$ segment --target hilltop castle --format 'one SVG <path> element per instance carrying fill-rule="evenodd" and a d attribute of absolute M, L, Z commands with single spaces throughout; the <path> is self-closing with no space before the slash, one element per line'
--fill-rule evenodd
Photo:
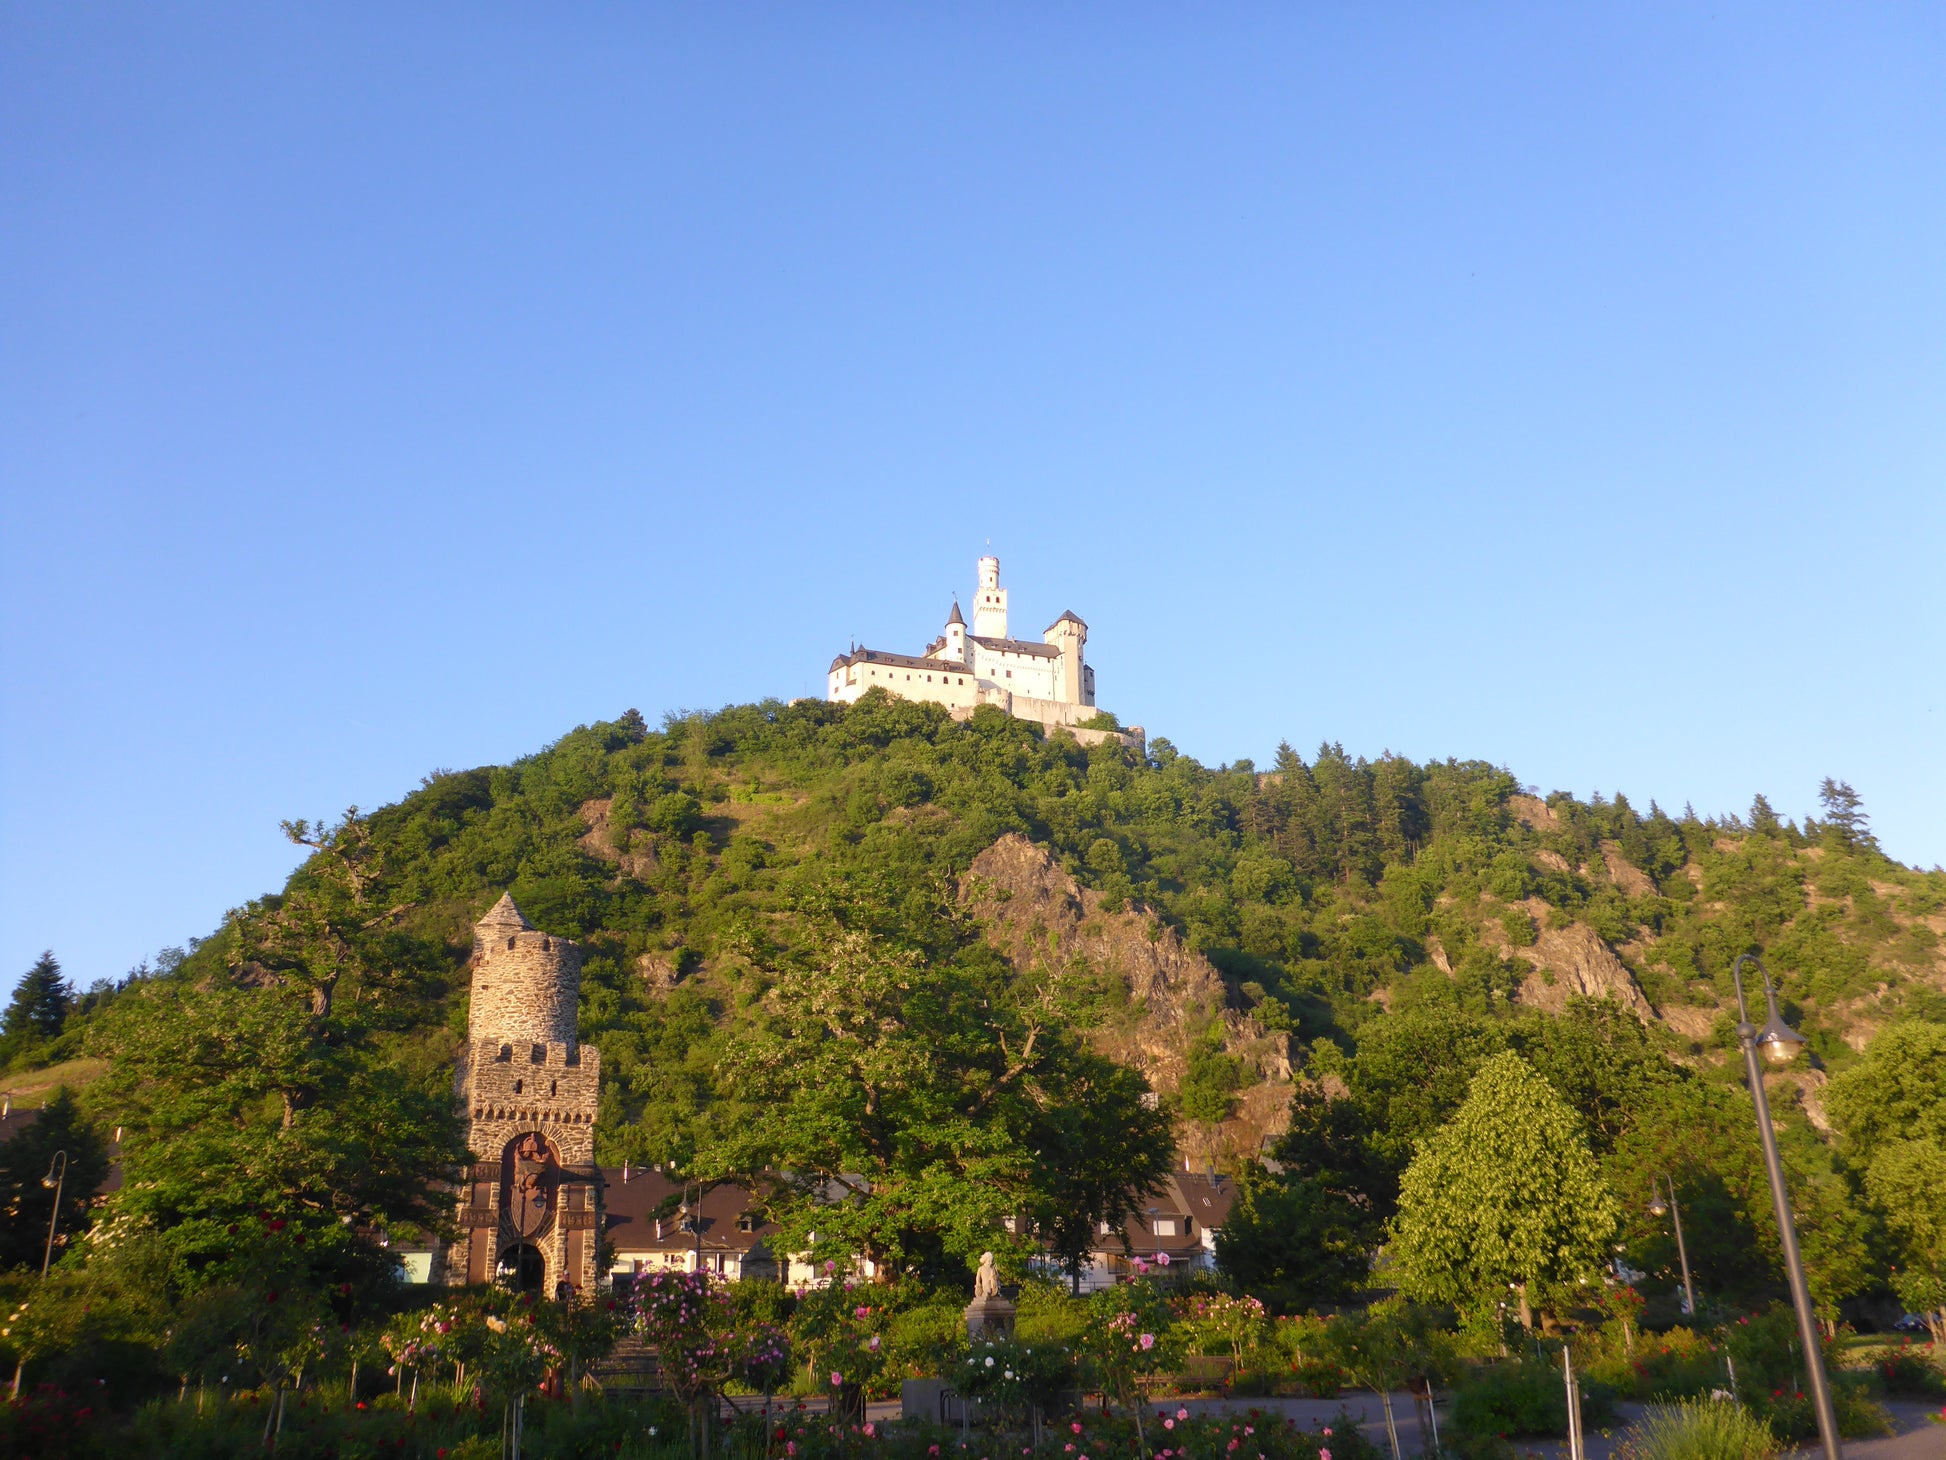
<path fill-rule="evenodd" d="M 1044 631 L 1041 643 L 1008 637 L 1008 591 L 1000 585 L 998 557 L 980 557 L 971 633 L 956 600 L 941 635 L 916 656 L 856 647 L 834 659 L 828 672 L 828 700 L 850 704 L 875 687 L 899 697 L 943 704 L 956 719 L 968 718 L 979 705 L 991 704 L 1012 715 L 1053 727 L 1076 727 L 1096 714 L 1094 670 L 1083 659 L 1089 626 L 1074 613 L 1066 611 Z M 1091 742 L 1115 733 L 1082 731 L 1080 737 Z M 1125 738 L 1140 739 L 1138 727 Z"/>
<path fill-rule="evenodd" d="M 459 1199 L 460 1239 L 447 1251 L 446 1276 L 454 1284 L 494 1280 L 552 1296 L 565 1283 L 585 1293 L 596 1283 L 603 1178 L 594 1163 L 594 1126 L 598 1109 L 600 1053 L 577 1042 L 581 953 L 572 942 L 537 931 L 507 894 L 475 926 L 468 1042 L 458 1079 L 469 1120 L 469 1148 L 475 1157 Z"/>

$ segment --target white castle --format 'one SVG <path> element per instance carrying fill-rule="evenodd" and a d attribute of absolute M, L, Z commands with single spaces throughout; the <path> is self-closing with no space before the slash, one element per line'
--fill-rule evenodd
<path fill-rule="evenodd" d="M 998 557 L 980 557 L 971 633 L 956 599 L 941 635 L 916 656 L 858 647 L 833 659 L 828 675 L 828 700 L 850 704 L 875 687 L 899 697 L 943 704 L 956 719 L 968 718 L 979 705 L 992 705 L 1009 714 L 1052 727 L 1076 727 L 1096 714 L 1094 670 L 1084 662 L 1088 625 L 1070 610 L 1045 629 L 1041 643 L 1008 637 L 1008 591 L 1000 586 Z M 1082 731 L 1079 737 L 1090 744 L 1116 732 Z M 1141 729 L 1134 726 L 1124 738 L 1140 744 Z"/>

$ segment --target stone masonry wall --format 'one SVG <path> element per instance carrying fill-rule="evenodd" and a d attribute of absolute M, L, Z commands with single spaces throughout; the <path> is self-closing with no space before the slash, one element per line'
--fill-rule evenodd
<path fill-rule="evenodd" d="M 570 941 L 528 929 L 495 938 L 475 967 L 468 1029 L 473 1042 L 491 1040 L 501 1043 L 561 1043 L 572 1045 L 576 1042 L 581 953 Z"/>

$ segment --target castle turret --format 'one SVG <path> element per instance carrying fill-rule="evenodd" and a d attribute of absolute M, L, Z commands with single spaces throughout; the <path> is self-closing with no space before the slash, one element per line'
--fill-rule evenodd
<path fill-rule="evenodd" d="M 979 586 L 976 596 L 972 631 L 978 638 L 1002 640 L 1008 637 L 1008 622 L 1007 591 L 999 584 L 999 559 L 990 555 L 978 559 Z"/>
<path fill-rule="evenodd" d="M 957 600 L 955 600 L 943 634 L 942 646 L 936 657 L 963 664 L 968 662 L 968 653 L 966 625 Z"/>
<path fill-rule="evenodd" d="M 1071 611 L 1067 611 L 1044 632 L 1044 642 L 1060 650 L 1060 664 L 1055 698 L 1068 704 L 1093 704 L 1092 674 L 1084 664 L 1083 651 L 1087 636 L 1087 624 Z"/>
<path fill-rule="evenodd" d="M 571 1048 L 576 1044 L 581 952 L 572 942 L 535 930 L 507 893 L 476 925 L 469 1025 L 471 1043 L 489 1040 L 505 1044 L 563 1044 Z"/>

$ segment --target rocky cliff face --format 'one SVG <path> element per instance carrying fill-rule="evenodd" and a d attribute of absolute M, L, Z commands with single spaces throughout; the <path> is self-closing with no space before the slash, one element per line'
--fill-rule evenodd
<path fill-rule="evenodd" d="M 1127 995 L 1126 1011 L 1105 1018 L 1090 1034 L 1099 1051 L 1142 1071 L 1154 1089 L 1166 1095 L 1179 1089 L 1192 1047 L 1212 1033 L 1219 1035 L 1225 1053 L 1242 1062 L 1246 1080 L 1231 1117 L 1219 1123 L 1186 1122 L 1182 1135 L 1183 1156 L 1193 1164 L 1211 1161 L 1226 1165 L 1259 1152 L 1264 1137 L 1281 1131 L 1287 1122 L 1292 1073 L 1288 1038 L 1231 1005 L 1226 985 L 1215 967 L 1145 908 L 1107 911 L 1100 893 L 1080 887 L 1039 845 L 1011 833 L 977 856 L 960 889 L 961 900 L 985 927 L 989 939 L 1023 971 L 1038 967 L 1057 977 L 1088 978 L 1104 974 L 1119 980 Z"/>

